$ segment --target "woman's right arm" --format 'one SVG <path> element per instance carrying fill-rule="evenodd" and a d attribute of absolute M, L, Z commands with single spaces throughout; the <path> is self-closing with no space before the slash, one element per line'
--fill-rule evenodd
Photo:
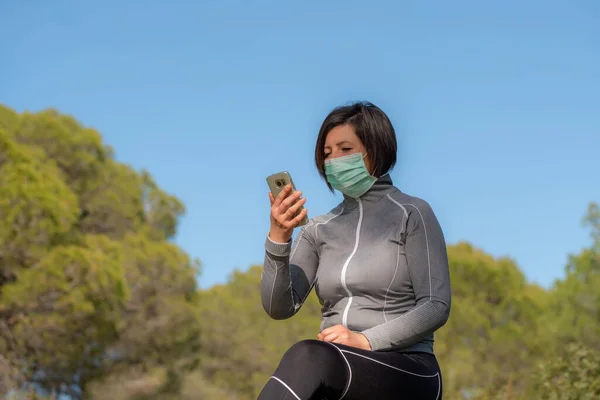
<path fill-rule="evenodd" d="M 270 317 L 274 319 L 283 319 L 290 318 L 299 310 L 310 291 L 314 282 L 318 265 L 318 256 L 315 245 L 308 231 L 310 223 L 302 228 L 292 247 L 291 239 L 293 231 L 308 213 L 306 209 L 299 211 L 305 202 L 299 191 L 292 193 L 290 184 L 275 199 L 270 192 L 271 212 L 271 227 L 265 245 L 265 258 L 261 281 L 261 297 L 263 307 Z"/>
<path fill-rule="evenodd" d="M 313 286 L 318 265 L 318 256 L 310 234 L 305 230 L 310 224 L 301 229 L 293 245 L 290 240 L 286 243 L 279 243 L 271 240 L 268 236 L 265 245 L 265 257 L 261 283 L 261 296 L 263 308 L 272 319 L 284 319 L 292 317 L 301 307 Z"/>

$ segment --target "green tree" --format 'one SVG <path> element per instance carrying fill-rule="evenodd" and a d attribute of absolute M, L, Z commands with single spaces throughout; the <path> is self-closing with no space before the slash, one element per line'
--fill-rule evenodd
<path fill-rule="evenodd" d="M 0 131 L 11 132 L 15 129 L 19 119 L 18 113 L 17 113 L 12 109 L 1 104 L 0 105 Z"/>
<path fill-rule="evenodd" d="M 534 376 L 535 380 L 532 386 L 532 394 L 541 400 L 594 400 L 600 398 L 600 352 L 578 343 L 572 343 L 565 347 L 564 356 L 554 358 L 547 362 L 541 362 L 538 367 Z"/>
<path fill-rule="evenodd" d="M 136 373 L 143 380 L 157 375 L 163 379 L 154 389 L 163 393 L 181 390 L 181 385 L 173 385 L 187 371 L 197 364 L 199 337 L 196 278 L 199 265 L 169 240 L 175 235 L 178 221 L 185 209 L 177 198 L 163 191 L 146 171 L 137 172 L 130 167 L 115 160 L 112 149 L 103 143 L 98 132 L 55 110 L 19 114 L 5 107 L 0 107 L 0 270 L 0 372 L 4 377 L 0 384 L 2 395 L 13 389 L 31 387 L 40 395 L 68 394 L 73 398 L 91 398 L 92 389 L 100 382 L 118 382 Z"/>
<path fill-rule="evenodd" d="M 515 399 L 568 400 L 600 398 L 600 244 L 599 239 L 600 229 L 598 207 L 595 203 L 591 203 L 584 218 L 584 225 L 590 228 L 592 241 L 591 246 L 584 248 L 577 254 L 570 255 L 565 271 L 564 278 L 557 280 L 548 293 L 539 314 L 532 316 L 538 328 L 537 332 L 524 331 L 521 335 L 532 338 L 539 351 L 532 355 L 530 362 L 516 370 L 503 387 L 497 387 L 489 399 Z M 530 351 L 531 346 L 524 346 L 521 352 Z M 518 354 L 511 350 L 510 355 Z"/>

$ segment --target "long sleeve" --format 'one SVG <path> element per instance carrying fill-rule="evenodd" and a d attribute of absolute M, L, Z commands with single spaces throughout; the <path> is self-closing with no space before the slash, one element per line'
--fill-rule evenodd
<path fill-rule="evenodd" d="M 267 237 L 265 245 L 265 258 L 261 281 L 261 296 L 263 308 L 272 319 L 286 319 L 294 315 L 300 308 L 312 288 L 315 279 L 319 261 L 317 252 L 312 238 L 308 231 L 310 223 L 302 227 L 293 245 L 290 241 L 286 243 L 273 242 Z"/>
<path fill-rule="evenodd" d="M 445 324 L 449 316 L 451 303 L 451 296 L 449 270 L 446 246 L 444 236 L 438 221 L 429 204 L 421 200 L 416 204 L 403 204 L 409 213 L 406 229 L 405 249 L 409 273 L 415 296 L 416 305 L 413 309 L 390 321 L 373 327 L 362 332 L 370 342 L 372 349 L 382 351 L 405 347 L 417 342 Z"/>

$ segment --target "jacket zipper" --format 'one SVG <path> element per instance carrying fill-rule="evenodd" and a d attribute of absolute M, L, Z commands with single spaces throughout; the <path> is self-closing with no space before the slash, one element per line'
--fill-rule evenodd
<path fill-rule="evenodd" d="M 341 274 L 341 282 L 342 286 L 345 290 L 348 296 L 348 301 L 344 310 L 342 318 L 342 325 L 347 328 L 347 319 L 349 310 L 352 303 L 353 297 L 352 293 L 347 286 L 346 281 L 346 274 L 348 266 L 351 260 L 354 256 L 358 248 L 360 237 L 360 231 L 362 223 L 363 217 L 363 209 L 362 202 L 360 198 L 357 199 L 359 206 L 359 218 L 356 230 L 356 236 L 354 249 L 349 257 L 346 261 L 342 269 Z"/>

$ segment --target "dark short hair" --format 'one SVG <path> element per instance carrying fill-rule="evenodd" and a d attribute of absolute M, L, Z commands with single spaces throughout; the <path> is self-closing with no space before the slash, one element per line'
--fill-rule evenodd
<path fill-rule="evenodd" d="M 387 173 L 395 166 L 397 155 L 397 143 L 395 130 L 389 118 L 380 108 L 369 102 L 364 101 L 354 103 L 336 108 L 330 112 L 322 123 L 318 136 L 315 149 L 315 163 L 320 175 L 326 181 L 329 188 L 333 190 L 331 186 L 326 179 L 324 164 L 325 160 L 324 146 L 328 133 L 334 128 L 341 125 L 351 125 L 354 129 L 356 134 L 365 147 L 373 169 L 372 174 L 378 178 Z"/>

